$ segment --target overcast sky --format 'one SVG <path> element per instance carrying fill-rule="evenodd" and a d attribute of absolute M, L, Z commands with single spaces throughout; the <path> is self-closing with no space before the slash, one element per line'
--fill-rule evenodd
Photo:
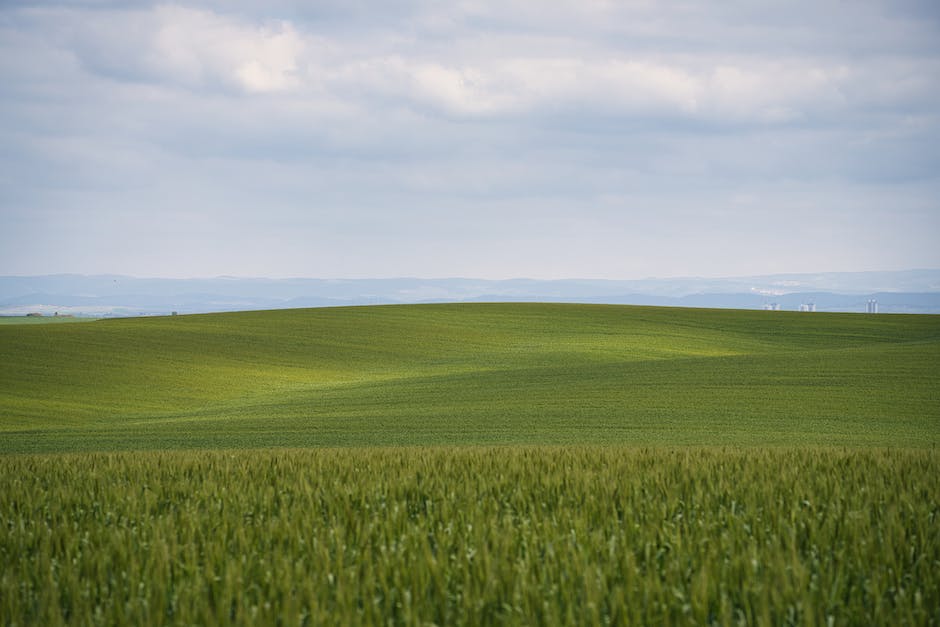
<path fill-rule="evenodd" d="M 207 276 L 640 278 L 940 267 L 940 4 L 934 0 L 828 1 L 609 2 L 588 0 L 238 2 L 225 0 L 171 4 L 111 1 L 5 2 L 0 3 L 0 274 L 103 273 L 175 277 Z"/>

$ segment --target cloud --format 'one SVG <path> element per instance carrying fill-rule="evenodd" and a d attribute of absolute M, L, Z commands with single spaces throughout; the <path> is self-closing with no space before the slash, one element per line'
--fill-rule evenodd
<path fill-rule="evenodd" d="M 288 91 L 298 86 L 300 66 L 306 54 L 307 42 L 288 21 L 274 20 L 252 23 L 203 10 L 173 5 L 162 5 L 146 10 L 98 11 L 60 10 L 49 14 L 63 32 L 64 44 L 71 48 L 88 71 L 119 80 L 163 82 L 191 89 L 233 89 L 251 93 L 264 93 Z"/>
<path fill-rule="evenodd" d="M 880 265 L 936 265 L 940 260 L 925 234 L 938 232 L 940 142 L 940 24 L 929 4 L 900 2 L 726 3 L 459 1 L 401 0 L 387 3 L 210 0 L 171 4 L 115 2 L 9 2 L 0 7 L 0 227 L 0 270 L 34 259 L 91 261 L 119 248 L 121 263 L 159 268 L 168 249 L 188 250 L 208 273 L 231 274 L 309 262 L 312 269 L 286 269 L 283 274 L 386 274 L 423 274 L 421 262 L 458 274 L 518 275 L 542 273 L 619 276 L 694 271 L 730 274 L 736 262 L 748 273 L 848 268 L 865 260 L 880 236 L 893 244 L 879 249 Z M 780 230 L 816 251 L 795 257 L 793 245 L 769 243 Z"/>
<path fill-rule="evenodd" d="M 603 2 L 578 8 L 560 3 L 539 20 L 530 3 L 510 4 L 507 31 L 483 35 L 465 23 L 473 19 L 497 19 L 490 4 L 460 3 L 448 19 L 432 10 L 416 23 L 446 23 L 454 38 L 452 50 L 384 30 L 347 33 L 325 32 L 314 23 L 295 23 L 286 19 L 253 20 L 201 9 L 169 5 L 140 10 L 108 11 L 55 10 L 46 16 L 65 33 L 65 44 L 90 72 L 120 80 L 155 81 L 190 89 L 232 89 L 250 94 L 296 93 L 370 107 L 376 99 L 446 116 L 515 116 L 573 110 L 618 115 L 662 115 L 705 120 L 732 120 L 751 123 L 785 123 L 854 108 L 856 98 L 894 104 L 936 96 L 937 86 L 930 78 L 936 59 L 913 63 L 911 59 L 870 70 L 870 59 L 861 64 L 844 57 L 770 54 L 736 54 L 733 36 L 726 47 L 699 52 L 682 47 L 652 50 L 642 42 L 651 37 L 669 38 L 662 25 L 649 24 L 649 10 L 624 13 Z M 640 27 L 628 32 L 640 41 L 634 48 L 577 35 L 578 29 L 604 31 L 599 19 L 611 16 L 627 20 L 639 16 Z M 576 25 L 573 36 L 561 36 L 559 24 L 567 18 Z M 527 19 L 546 30 L 520 32 L 519 23 Z"/>

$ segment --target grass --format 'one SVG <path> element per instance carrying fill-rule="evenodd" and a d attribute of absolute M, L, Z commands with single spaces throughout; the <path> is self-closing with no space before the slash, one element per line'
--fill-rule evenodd
<path fill-rule="evenodd" d="M 797 445 L 936 446 L 940 440 L 940 316 L 826 314 L 535 304 L 465 304 L 315 309 L 99 321 L 94 324 L 0 327 L 0 452 L 401 445 L 576 444 L 793 446 Z"/>
<path fill-rule="evenodd" d="M 802 449 L 792 450 L 637 449 L 618 447 L 404 448 L 15 456 L 0 457 L 0 564 L 0 615 L 7 624 L 497 624 L 879 625 L 940 623 L 940 456 L 935 451 Z"/>
<path fill-rule="evenodd" d="M 40 317 L 0 315 L 0 325 L 18 325 L 55 324 L 75 322 L 85 322 L 95 320 L 97 318 L 64 316 L 51 316 L 45 315 Z"/>
<path fill-rule="evenodd" d="M 0 621 L 4 624 L 439 624 L 940 625 L 940 317 L 666 309 L 610 306 L 483 304 L 344 308 L 110 320 L 84 325 L 0 326 Z"/>

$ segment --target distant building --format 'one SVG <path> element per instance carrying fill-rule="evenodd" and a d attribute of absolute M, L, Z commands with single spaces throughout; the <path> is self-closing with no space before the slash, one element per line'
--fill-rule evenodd
<path fill-rule="evenodd" d="M 866 308 L 867 313 L 876 314 L 878 313 L 878 304 L 877 300 L 871 299 L 867 301 L 867 310 Z"/>
<path fill-rule="evenodd" d="M 800 305 L 799 311 L 804 312 L 816 312 L 816 305 L 813 303 L 806 303 Z"/>
<path fill-rule="evenodd" d="M 780 305 L 777 303 L 771 303 L 763 305 L 763 310 L 774 311 L 780 310 Z"/>

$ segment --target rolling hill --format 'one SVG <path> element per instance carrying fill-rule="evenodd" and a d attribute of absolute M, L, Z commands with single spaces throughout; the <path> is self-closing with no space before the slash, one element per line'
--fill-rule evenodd
<path fill-rule="evenodd" d="M 195 279 L 139 278 L 117 275 L 94 275 L 0 276 L 0 317 L 38 312 L 50 315 L 56 312 L 95 317 L 184 314 L 336 306 L 470 302 L 544 302 L 745 309 L 760 310 L 775 305 L 784 310 L 799 311 L 801 305 L 813 304 L 819 312 L 866 312 L 868 300 L 876 300 L 882 313 L 940 313 L 940 270 L 909 270 L 905 271 L 801 274 L 716 278 L 675 278 L 627 280 L 580 279 L 541 280 L 525 279 L 488 280 L 467 278 L 277 279 L 225 277 Z"/>
<path fill-rule="evenodd" d="M 940 317 L 744 311 L 560 304 L 448 304 L 309 309 L 106 320 L 78 324 L 0 324 L 0 616 L 15 624 L 696 624 L 935 624 L 940 622 L 937 527 L 940 426 Z"/>
<path fill-rule="evenodd" d="M 940 316 L 818 314 L 615 306 L 517 303 L 413 305 L 284 310 L 98 321 L 82 325 L 0 325 L 0 452 L 387 445 L 459 445 L 496 444 L 763 445 L 936 446 L 940 440 Z"/>

